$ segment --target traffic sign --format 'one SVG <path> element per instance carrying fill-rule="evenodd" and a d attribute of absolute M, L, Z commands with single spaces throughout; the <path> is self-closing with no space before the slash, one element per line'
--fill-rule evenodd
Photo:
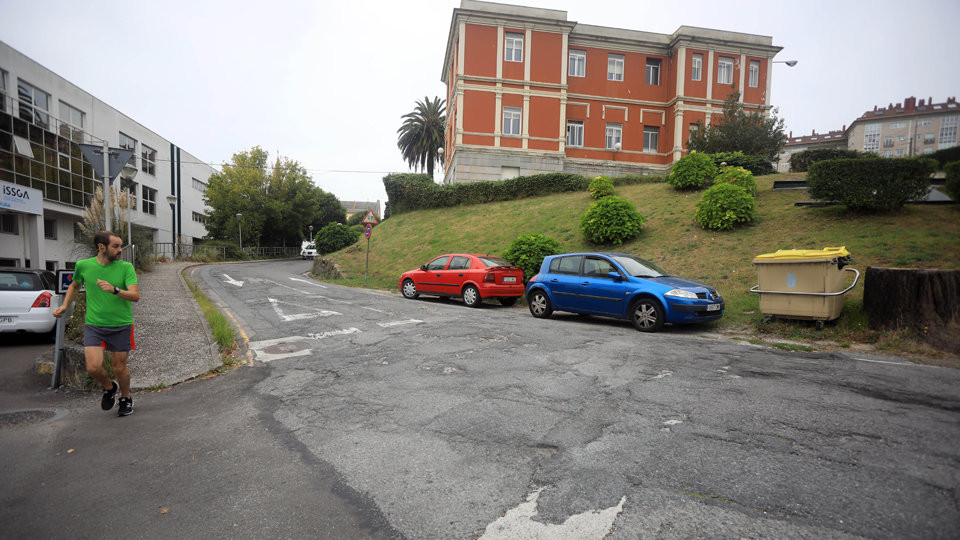
<path fill-rule="evenodd" d="M 379 222 L 376 216 L 372 210 L 368 210 L 365 216 L 361 221 L 362 225 L 363 224 L 377 225 Z"/>
<path fill-rule="evenodd" d="M 372 224 L 368 223 L 365 227 L 364 234 L 365 238 L 369 240 L 371 236 L 372 230 Z"/>
<path fill-rule="evenodd" d="M 67 290 L 73 281 L 74 272 L 73 270 L 59 269 L 56 271 L 57 279 L 57 294 L 65 294 Z"/>

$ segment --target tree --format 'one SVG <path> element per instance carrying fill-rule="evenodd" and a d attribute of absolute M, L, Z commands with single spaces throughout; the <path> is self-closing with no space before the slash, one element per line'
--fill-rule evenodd
<path fill-rule="evenodd" d="M 440 154 L 439 150 L 445 146 L 445 137 L 444 126 L 446 121 L 445 112 L 445 101 L 436 96 L 432 101 L 426 95 L 423 101 L 418 100 L 414 111 L 402 116 L 404 122 L 399 129 L 398 147 L 401 151 L 404 159 L 415 171 L 425 169 L 428 175 L 433 178 L 434 164 L 440 160 Z"/>
<path fill-rule="evenodd" d="M 770 117 L 760 111 L 745 111 L 739 99 L 739 92 L 732 92 L 724 104 L 723 115 L 714 119 L 706 128 L 701 120 L 697 122 L 697 130 L 692 133 L 688 145 L 689 149 L 699 152 L 710 153 L 742 151 L 745 155 L 759 155 L 770 161 L 774 161 L 783 145 L 784 120 L 776 117 L 777 109 L 773 110 Z"/>
<path fill-rule="evenodd" d="M 345 222 L 346 211 L 335 196 L 315 186 L 304 168 L 297 162 L 284 158 L 276 158 L 273 167 L 268 167 L 268 153 L 259 147 L 254 147 L 250 151 L 233 154 L 232 164 L 224 165 L 222 172 L 211 175 L 204 198 L 205 202 L 211 209 L 207 219 L 206 227 L 210 238 L 238 241 L 241 227 L 245 245 L 271 245 L 276 246 L 297 245 L 309 235 L 309 226 L 319 229 L 332 222 Z M 242 215 L 238 223 L 237 213 Z"/>

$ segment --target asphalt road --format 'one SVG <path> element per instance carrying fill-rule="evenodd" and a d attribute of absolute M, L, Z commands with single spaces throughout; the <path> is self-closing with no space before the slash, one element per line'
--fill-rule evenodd
<path fill-rule="evenodd" d="M 536 320 L 523 308 L 488 304 L 473 310 L 456 301 L 404 299 L 395 294 L 317 283 L 304 277 L 309 260 L 199 267 L 193 276 L 238 323 L 248 340 L 256 371 L 262 375 L 251 386 L 262 414 L 276 421 L 276 431 L 262 436 L 291 438 L 304 463 L 327 467 L 365 504 L 373 504 L 395 533 L 414 538 L 546 538 L 731 537 L 806 537 L 959 538 L 960 371 L 856 353 L 791 353 L 730 341 L 698 329 L 668 327 L 657 335 L 640 334 L 625 322 L 560 314 L 549 320 Z"/>

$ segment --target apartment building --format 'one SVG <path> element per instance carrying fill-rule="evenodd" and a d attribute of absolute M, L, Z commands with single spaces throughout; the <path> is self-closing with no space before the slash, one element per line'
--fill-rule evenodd
<path fill-rule="evenodd" d="M 698 120 L 708 124 L 732 92 L 738 92 L 746 110 L 770 110 L 771 68 L 774 56 L 781 50 L 766 36 L 682 26 L 673 35 L 596 26 L 569 21 L 565 11 L 465 0 L 453 12 L 441 79 L 447 86 L 447 122 L 444 155 L 445 183 L 491 180 L 547 172 L 573 172 L 587 175 L 650 174 L 663 173 L 686 152 L 686 141 Z"/>
<path fill-rule="evenodd" d="M 843 126 L 841 130 L 833 130 L 826 133 L 818 133 L 814 129 L 810 135 L 794 137 L 792 130 L 785 141 L 783 147 L 778 155 L 778 160 L 775 164 L 775 171 L 782 173 L 791 171 L 790 162 L 791 155 L 807 150 L 829 148 L 838 148 L 847 149 L 848 143 L 846 132 L 846 126 Z"/>
<path fill-rule="evenodd" d="M 129 162 L 138 172 L 131 180 L 116 180 L 115 184 L 131 193 L 130 221 L 152 231 L 154 242 L 191 244 L 206 235 L 203 193 L 214 169 L 168 140 L 4 43 L 0 41 L 0 186 L 4 195 L 0 200 L 0 266 L 23 266 L 52 269 L 70 268 L 81 254 L 74 241 L 76 224 L 102 184 L 80 152 L 78 143 L 102 145 L 105 140 L 112 147 L 128 148 L 134 151 Z"/>
<path fill-rule="evenodd" d="M 867 111 L 853 122 L 847 132 L 848 148 L 859 151 L 872 152 L 885 157 L 903 157 L 928 154 L 941 149 L 957 146 L 958 124 L 960 117 L 960 110 L 955 97 L 947 98 L 946 102 L 934 103 L 932 97 L 918 102 L 915 97 L 908 97 L 902 103 L 890 104 L 886 107 L 874 107 L 872 111 Z"/>

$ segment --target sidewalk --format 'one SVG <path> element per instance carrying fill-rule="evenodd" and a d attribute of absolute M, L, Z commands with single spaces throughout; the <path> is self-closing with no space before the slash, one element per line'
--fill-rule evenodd
<path fill-rule="evenodd" d="M 131 352 L 128 363 L 131 374 L 131 385 L 135 390 L 162 384 L 169 386 L 199 375 L 221 364 L 218 348 L 208 324 L 181 275 L 182 269 L 198 264 L 193 262 L 154 263 L 152 271 L 137 275 L 141 299 L 133 305 L 135 351 Z"/>

